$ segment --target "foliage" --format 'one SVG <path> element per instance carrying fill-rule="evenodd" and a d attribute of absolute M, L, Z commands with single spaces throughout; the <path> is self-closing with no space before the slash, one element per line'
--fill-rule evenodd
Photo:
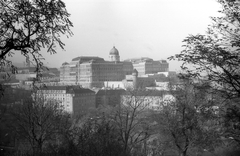
<path fill-rule="evenodd" d="M 1 146 L 14 146 L 15 144 L 15 139 L 16 135 L 14 130 L 12 130 L 13 125 L 12 125 L 14 120 L 12 115 L 11 112 L 16 111 L 18 111 L 18 105 L 20 104 L 31 95 L 31 92 L 30 91 L 18 88 L 12 88 L 4 86 L 5 87 L 5 91 L 4 96 L 0 98 L 0 141 Z"/>
<path fill-rule="evenodd" d="M 104 116 L 111 124 L 114 128 L 115 134 L 118 139 L 118 142 L 121 144 L 124 155 L 142 155 L 146 153 L 144 153 L 145 143 L 151 134 L 151 122 L 148 117 L 149 115 L 149 111 L 148 106 L 151 101 L 147 95 L 149 92 L 143 90 L 133 89 L 134 90 L 129 90 L 120 95 L 121 102 L 117 105 L 113 106 L 114 105 L 103 105 L 97 109 L 94 113 L 89 116 L 89 118 L 98 118 Z"/>
<path fill-rule="evenodd" d="M 225 137 L 233 140 L 238 143 L 239 146 L 240 144 L 240 112 L 239 99 L 235 99 L 233 100 L 228 100 L 226 101 L 225 112 L 223 115 L 224 118 L 223 119 L 224 134 Z"/>
<path fill-rule="evenodd" d="M 41 53 L 41 50 L 45 49 L 52 54 L 56 53 L 56 47 L 59 46 L 63 49 L 65 44 L 60 40 L 61 34 L 72 35 L 70 28 L 73 26 L 71 21 L 69 19 L 70 14 L 67 12 L 65 4 L 62 0 L 0 0 L 0 66 L 0 72 L 16 73 L 16 69 L 12 63 L 9 57 L 13 57 L 16 52 L 21 53 L 26 59 L 27 64 L 31 62 L 35 65 L 37 74 L 42 69 L 43 65 L 43 57 Z"/>
<path fill-rule="evenodd" d="M 31 147 L 32 147 L 32 151 L 36 154 L 42 153 L 47 145 L 55 140 L 55 143 L 58 139 L 60 134 L 63 130 L 69 126 L 69 115 L 65 113 L 63 109 L 59 105 L 59 104 L 54 101 L 47 101 L 43 98 L 35 98 L 34 100 L 30 99 L 25 100 L 22 104 L 15 108 L 12 113 L 13 117 L 12 125 L 14 129 L 18 135 L 20 140 L 26 140 Z"/>
<path fill-rule="evenodd" d="M 119 136 L 117 135 L 115 126 L 113 125 L 111 120 L 108 119 L 103 116 L 101 116 L 94 118 L 90 118 L 82 124 L 75 124 L 68 133 L 68 139 L 59 151 L 58 155 L 69 155 L 90 156 L 123 156 L 123 146 L 119 141 Z"/>
<path fill-rule="evenodd" d="M 147 111 L 147 107 L 150 103 L 145 101 L 147 101 L 147 95 L 141 93 L 148 93 L 141 90 L 135 89 L 133 90 L 129 90 L 126 95 L 123 95 L 121 99 L 121 103 L 120 105 L 115 107 L 112 113 L 113 120 L 115 125 L 116 125 L 116 130 L 120 138 L 119 142 L 120 140 L 124 146 L 124 150 L 126 153 L 130 153 L 132 154 L 137 152 L 138 154 L 142 152 L 142 147 L 144 142 L 150 135 L 151 125 L 148 118 Z"/>
<path fill-rule="evenodd" d="M 240 42 L 240 37 L 239 39 L 240 31 L 240 20 L 239 4 L 233 0 L 232 1 L 222 0 L 217 0 L 222 6 L 222 10 L 218 11 L 223 15 L 219 17 L 212 17 L 213 24 L 209 26 L 205 35 L 191 35 L 187 37 L 183 40 L 184 44 L 183 46 L 185 49 L 181 53 L 171 57 L 168 59 L 183 61 L 181 68 L 186 72 L 185 76 L 190 77 L 200 77 L 212 81 L 215 88 L 224 92 L 224 95 L 231 97 L 236 97 L 240 96 L 240 77 L 239 73 L 240 69 L 239 63 L 240 65 L 240 48 L 239 50 Z"/>
<path fill-rule="evenodd" d="M 221 147 L 217 148 L 214 152 L 206 152 L 201 156 L 239 156 L 240 151 L 239 146 L 231 146 L 229 147 Z"/>
<path fill-rule="evenodd" d="M 183 41 L 185 49 L 181 53 L 174 56 L 170 57 L 170 59 L 183 61 L 182 68 L 185 72 L 185 76 L 184 74 L 183 77 L 194 78 L 199 78 L 207 80 L 211 82 L 211 85 L 214 90 L 213 91 L 220 93 L 222 97 L 227 99 L 223 108 L 224 108 L 223 121 L 226 121 L 223 125 L 226 131 L 223 134 L 223 136 L 228 138 L 230 137 L 239 143 L 240 129 L 239 102 L 237 102 L 240 96 L 240 27 L 240 6 L 238 1 L 234 0 L 217 0 L 222 6 L 222 10 L 218 11 L 223 15 L 219 17 L 212 17 L 213 24 L 209 26 L 205 35 L 190 35 Z"/>
<path fill-rule="evenodd" d="M 166 137 L 162 143 L 167 143 L 171 149 L 175 149 L 181 156 L 185 156 L 189 154 L 193 155 L 204 150 L 213 150 L 216 145 L 214 142 L 219 138 L 218 134 L 215 128 L 218 127 L 215 117 L 215 112 L 208 109 L 212 107 L 208 102 L 208 98 L 206 93 L 206 89 L 201 91 L 194 86 L 187 82 L 172 92 L 175 99 L 166 105 L 162 104 L 163 106 L 161 111 L 157 112 L 153 115 L 154 119 L 157 123 L 157 126 L 159 130 L 159 136 L 162 137 L 162 135 Z M 166 152 L 169 148 L 165 150 Z M 205 115 L 208 114 L 208 117 Z M 208 123 L 211 122 L 211 124 Z"/>

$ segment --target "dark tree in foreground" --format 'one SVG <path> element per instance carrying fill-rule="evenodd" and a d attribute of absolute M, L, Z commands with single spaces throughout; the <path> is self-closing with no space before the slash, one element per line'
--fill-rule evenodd
<path fill-rule="evenodd" d="M 74 124 L 73 124 L 72 128 L 68 131 L 66 136 L 65 141 L 62 145 L 57 155 L 68 155 L 91 156 L 126 156 L 123 149 L 123 145 L 119 140 L 119 136 L 118 136 L 116 127 L 112 122 L 112 121 L 107 118 L 103 115 L 99 115 L 101 116 L 89 118 L 85 121 L 80 121 L 80 123 Z"/>
<path fill-rule="evenodd" d="M 6 71 L 15 73 L 15 68 L 9 58 L 14 56 L 15 53 L 19 53 L 25 57 L 27 61 L 32 62 L 36 67 L 37 72 L 42 68 L 43 64 L 42 60 L 44 59 L 41 54 L 41 50 L 45 50 L 52 54 L 56 53 L 56 47 L 59 46 L 63 49 L 65 44 L 60 39 L 62 34 L 67 36 L 72 35 L 70 28 L 73 26 L 71 21 L 69 19 L 70 14 L 67 12 L 66 7 L 63 1 L 59 0 L 0 0 L 0 72 Z"/>
<path fill-rule="evenodd" d="M 226 111 L 224 117 L 226 120 L 227 138 L 233 138 L 240 143 L 240 109 L 239 102 L 240 94 L 240 3 L 235 0 L 217 0 L 222 6 L 222 10 L 218 11 L 223 15 L 219 17 L 212 17 L 213 24 L 209 26 L 205 35 L 191 35 L 186 38 L 183 42 L 185 43 L 184 48 L 185 48 L 181 53 L 171 57 L 169 59 L 183 61 L 182 68 L 185 72 L 185 77 L 200 78 L 211 82 L 211 84 L 215 92 L 221 93 L 222 96 L 228 99 L 224 107 Z"/>
<path fill-rule="evenodd" d="M 13 128 L 16 132 L 21 140 L 26 140 L 31 147 L 34 155 L 42 153 L 47 146 L 47 145 L 52 143 L 55 144 L 60 141 L 60 135 L 64 130 L 69 128 L 70 124 L 70 119 L 68 114 L 64 112 L 63 108 L 61 108 L 57 102 L 53 101 L 47 101 L 43 98 L 37 98 L 33 101 L 32 99 L 26 100 L 21 104 L 13 110 L 12 116 L 13 120 L 11 124 Z"/>
<path fill-rule="evenodd" d="M 113 121 L 117 128 L 116 131 L 124 147 L 123 149 L 125 153 L 129 153 L 133 154 L 140 153 L 145 154 L 142 147 L 143 147 L 144 142 L 149 138 L 150 134 L 150 122 L 148 118 L 147 111 L 149 106 L 152 100 L 147 98 L 147 92 L 142 90 L 134 89 L 136 90 L 128 90 L 126 94 L 121 97 L 121 101 L 122 100 L 120 105 L 115 107 L 112 112 Z"/>
<path fill-rule="evenodd" d="M 161 111 L 154 113 L 153 117 L 157 124 L 157 129 L 159 133 L 160 138 L 166 137 L 161 140 L 157 140 L 163 145 L 159 148 L 165 148 L 164 152 L 178 153 L 180 155 L 178 156 L 196 155 L 203 152 L 205 150 L 213 150 L 217 144 L 219 137 L 219 132 L 216 131 L 218 127 L 217 116 L 212 108 L 214 108 L 208 95 L 210 95 L 206 92 L 206 88 L 202 89 L 198 89 L 194 86 L 186 82 L 185 84 L 170 93 L 176 98 L 167 104 L 167 105 L 163 103 Z M 169 148 L 163 146 L 165 143 Z"/>
<path fill-rule="evenodd" d="M 223 118 L 225 131 L 224 135 L 231 140 L 233 140 L 238 143 L 239 146 L 240 144 L 240 110 L 239 99 L 235 99 L 233 100 L 227 100 L 226 102 L 229 106 L 226 107 L 226 113 L 224 115 L 224 120 Z"/>
<path fill-rule="evenodd" d="M 194 77 L 199 77 L 207 79 L 214 82 L 215 88 L 220 90 L 230 97 L 239 97 L 240 95 L 240 34 L 240 4 L 232 0 L 233 1 L 225 0 L 217 0 L 222 6 L 223 10 L 219 11 L 224 16 L 216 17 L 212 17 L 213 24 L 209 26 L 205 35 L 191 35 L 182 41 L 186 44 L 182 47 L 186 48 L 180 53 L 173 56 L 169 58 L 175 60 L 183 61 L 181 68 L 186 72 L 187 76 Z"/>

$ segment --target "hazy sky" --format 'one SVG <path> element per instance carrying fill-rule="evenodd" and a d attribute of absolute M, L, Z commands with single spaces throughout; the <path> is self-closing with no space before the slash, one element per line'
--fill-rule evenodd
<path fill-rule="evenodd" d="M 74 35 L 70 38 L 62 38 L 66 45 L 64 51 L 59 49 L 57 54 L 51 55 L 50 54 L 44 55 L 49 66 L 59 68 L 63 62 L 70 62 L 74 57 L 83 56 L 98 56 L 108 60 L 108 54 L 114 44 L 119 51 L 121 60 L 137 57 L 149 57 L 155 60 L 161 59 L 165 59 L 170 56 L 179 53 L 182 49 L 182 40 L 190 34 L 204 33 L 206 31 L 207 25 L 211 23 L 210 16 L 217 16 L 220 6 L 215 0 L 63 0 L 67 7 L 68 12 L 72 15 L 70 18 L 74 25 L 73 31 Z M 172 70 L 179 69 L 179 64 L 175 63 L 170 63 L 170 69 Z"/>

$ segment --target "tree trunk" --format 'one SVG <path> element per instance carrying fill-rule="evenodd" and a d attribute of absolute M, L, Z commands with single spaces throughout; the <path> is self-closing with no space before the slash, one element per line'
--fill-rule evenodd
<path fill-rule="evenodd" d="M 187 150 L 185 150 L 181 152 L 179 156 L 187 156 Z"/>

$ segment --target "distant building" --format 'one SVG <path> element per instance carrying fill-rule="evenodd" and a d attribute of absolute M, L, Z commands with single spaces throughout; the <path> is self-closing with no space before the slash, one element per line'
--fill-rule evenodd
<path fill-rule="evenodd" d="M 60 82 L 64 84 L 78 84 L 79 79 L 80 75 L 80 64 L 84 63 L 85 62 L 89 62 L 87 61 L 93 60 L 104 61 L 104 59 L 97 57 L 81 56 L 83 57 L 77 57 L 73 59 L 72 60 L 70 63 L 64 62 L 60 68 Z"/>
<path fill-rule="evenodd" d="M 64 107 L 64 110 L 74 115 L 82 114 L 86 114 L 87 112 L 91 110 L 91 108 L 95 108 L 95 92 L 89 89 L 82 88 L 75 86 L 48 86 L 43 88 L 40 90 L 38 90 L 37 94 L 40 98 L 41 96 L 47 100 L 56 100 L 61 105 Z"/>
<path fill-rule="evenodd" d="M 142 89 L 146 87 L 154 87 L 156 86 L 155 79 L 154 79 L 150 77 L 138 77 L 138 71 L 135 69 L 134 69 L 132 74 L 131 75 L 127 75 L 124 77 L 126 78 L 121 81 L 105 81 L 104 84 L 104 88 L 107 89 L 137 89 L 142 88 Z"/>
<path fill-rule="evenodd" d="M 172 95 L 165 91 L 151 90 L 135 90 L 133 91 L 128 91 L 124 92 L 121 96 L 121 104 L 126 105 L 133 107 L 134 107 L 137 109 L 148 109 L 155 110 L 159 111 L 162 110 L 163 106 L 168 104 L 170 102 L 174 101 L 175 99 Z"/>
<path fill-rule="evenodd" d="M 109 89 L 105 90 L 99 90 L 96 94 L 96 105 L 97 107 L 106 106 L 111 106 L 113 107 L 121 105 L 127 105 L 138 108 L 139 109 L 145 109 L 158 110 L 156 111 L 162 110 L 162 107 L 170 102 L 174 101 L 175 99 L 168 91 L 148 90 L 134 90 L 112 89 Z"/>
<path fill-rule="evenodd" d="M 109 90 L 99 90 L 96 94 L 96 107 L 105 106 L 116 106 L 121 104 L 121 97 L 120 99 L 121 95 L 126 91 L 122 89 L 117 90 L 111 89 L 107 89 Z"/>
<path fill-rule="evenodd" d="M 131 62 L 133 64 L 133 68 L 137 70 L 140 77 L 142 75 L 157 73 L 160 72 L 167 72 L 169 69 L 169 63 L 165 60 L 154 61 L 153 59 L 146 57 L 140 57 L 142 58 L 138 58 L 128 59 L 124 61 L 127 62 Z"/>
<path fill-rule="evenodd" d="M 124 79 L 126 74 L 131 74 L 133 70 L 133 67 L 131 62 L 121 62 L 120 59 L 119 52 L 114 46 L 110 51 L 109 55 L 110 61 L 106 61 L 102 58 L 98 57 L 88 57 L 84 56 L 75 58 L 69 63 L 65 62 L 60 69 L 60 82 L 64 84 L 78 84 L 84 87 L 90 88 L 94 87 L 101 88 L 104 86 L 104 81 L 120 81 Z"/>
<path fill-rule="evenodd" d="M 117 62 L 105 61 L 91 60 L 91 61 L 80 64 L 80 69 L 78 83 L 84 87 L 93 87 L 102 88 L 104 85 L 104 81 L 120 81 L 124 79 L 126 75 L 132 72 L 133 68 L 132 69 L 132 64 L 125 62 Z"/>
<path fill-rule="evenodd" d="M 125 89 L 124 82 L 123 84 L 124 79 L 123 81 L 104 81 L 104 88 L 107 89 Z"/>
<path fill-rule="evenodd" d="M 15 75 L 16 79 L 20 81 L 26 81 L 35 79 L 37 76 L 36 67 L 21 67 L 17 68 L 17 73 Z M 40 77 L 40 79 L 43 81 L 59 81 L 59 75 L 60 73 L 58 69 L 57 68 L 53 68 L 41 67 L 43 68 L 39 71 Z"/>
<path fill-rule="evenodd" d="M 169 92 L 169 81 L 171 85 L 173 85 L 180 84 L 179 80 L 177 76 L 176 72 L 168 71 L 170 72 L 160 72 L 153 74 L 148 74 L 139 76 L 138 73 L 139 72 L 135 69 L 134 69 L 132 74 L 130 75 L 126 75 L 124 80 L 120 81 L 105 81 L 104 84 L 104 88 L 107 89 L 139 89 L 158 90 L 168 90 Z"/>
<path fill-rule="evenodd" d="M 138 72 L 135 68 L 132 74 L 133 75 L 126 75 L 126 79 L 123 80 L 124 85 L 127 90 L 127 88 L 138 89 L 143 88 L 151 86 L 155 86 L 155 80 L 153 78 L 145 77 L 139 77 Z"/>
<path fill-rule="evenodd" d="M 109 61 L 105 61 L 103 58 L 97 57 L 90 57 L 86 56 L 78 57 L 74 58 L 70 63 L 64 62 L 60 69 L 60 83 L 67 85 L 80 85 L 87 88 L 101 88 L 105 86 L 107 82 L 119 82 L 126 79 L 126 75 L 131 75 L 134 68 L 138 71 L 138 75 L 140 76 L 142 75 L 168 71 L 169 65 L 166 60 L 155 61 L 149 58 L 129 59 L 124 61 L 120 61 L 120 57 L 119 52 L 114 46 L 109 53 Z M 139 82 L 140 80 L 141 78 L 139 78 Z"/>

